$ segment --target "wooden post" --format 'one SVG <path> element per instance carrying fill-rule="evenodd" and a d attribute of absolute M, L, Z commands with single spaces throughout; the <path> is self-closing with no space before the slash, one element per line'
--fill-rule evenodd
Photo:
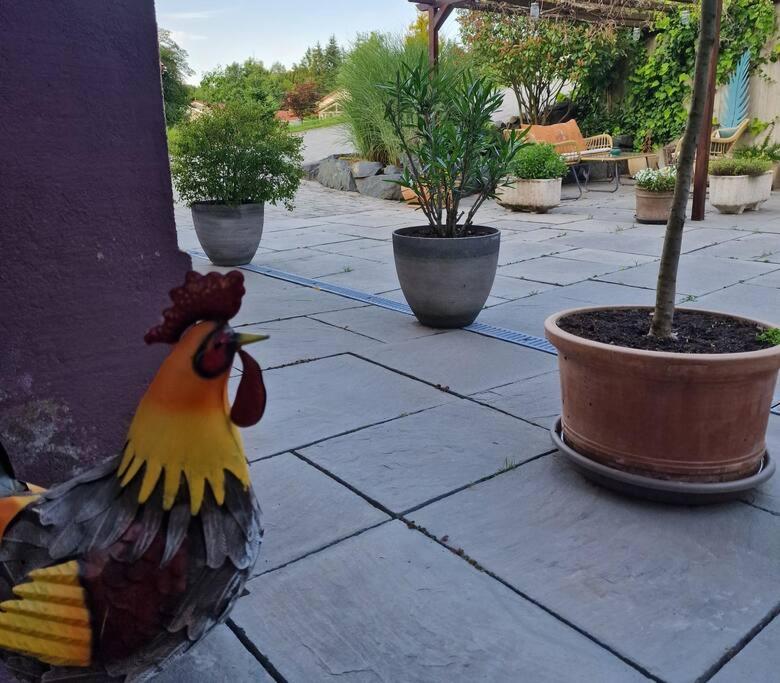
<path fill-rule="evenodd" d="M 431 7 L 427 10 L 428 14 L 428 45 L 429 65 L 432 67 L 438 63 L 439 55 L 439 28 L 437 22 L 437 10 L 435 7 Z"/>
<path fill-rule="evenodd" d="M 709 87 L 704 116 L 698 138 L 691 220 L 700 221 L 704 219 L 710 151 L 712 123 L 714 110 L 714 103 L 717 85 L 716 79 L 719 54 L 720 32 L 722 8 L 722 0 L 718 0 L 717 4 L 716 27 L 716 39 L 712 49 L 713 53 L 708 75 Z"/>

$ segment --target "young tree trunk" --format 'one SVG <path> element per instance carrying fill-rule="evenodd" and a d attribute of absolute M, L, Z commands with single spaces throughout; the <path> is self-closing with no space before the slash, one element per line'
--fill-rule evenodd
<path fill-rule="evenodd" d="M 719 0 L 702 0 L 701 18 L 695 67 L 693 91 L 690 112 L 680 151 L 673 203 L 666 231 L 657 284 L 655 308 L 649 335 L 661 338 L 672 337 L 678 271 L 686 213 L 693 170 L 698 136 L 708 134 L 711 123 L 704 120 L 709 84 L 709 71 L 716 39 L 716 22 Z"/>

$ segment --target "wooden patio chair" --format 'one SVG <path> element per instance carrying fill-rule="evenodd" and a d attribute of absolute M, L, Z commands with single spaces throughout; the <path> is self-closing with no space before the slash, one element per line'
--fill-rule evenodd
<path fill-rule="evenodd" d="M 715 130 L 712 134 L 710 144 L 710 157 L 714 158 L 726 156 L 730 154 L 746 131 L 751 120 L 745 117 L 736 128 L 730 129 L 721 129 Z M 674 165 L 679 157 L 682 141 L 682 137 L 679 140 L 664 147 L 665 157 L 667 165 Z"/>

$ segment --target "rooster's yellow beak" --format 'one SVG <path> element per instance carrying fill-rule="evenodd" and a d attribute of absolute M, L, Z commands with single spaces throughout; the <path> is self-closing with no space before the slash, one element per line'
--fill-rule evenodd
<path fill-rule="evenodd" d="M 251 344 L 269 339 L 269 335 L 260 335 L 245 333 L 237 333 L 235 338 L 238 346 L 241 347 Z"/>

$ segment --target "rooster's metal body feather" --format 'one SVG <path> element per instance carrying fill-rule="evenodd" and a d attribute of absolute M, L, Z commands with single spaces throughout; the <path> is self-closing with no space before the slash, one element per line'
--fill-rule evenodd
<path fill-rule="evenodd" d="M 236 334 L 226 323 L 238 309 L 243 289 L 241 274 L 199 276 L 192 273 L 184 287 L 171 293 L 175 304 L 150 340 L 176 344 L 139 405 L 123 453 L 48 492 L 13 484 L 0 507 L 0 657 L 23 680 L 58 681 L 145 680 L 188 649 L 228 616 L 256 562 L 262 538 L 259 506 L 252 490 L 247 463 L 227 396 L 227 382 L 234 356 L 241 345 L 261 338 Z M 241 394 L 260 405 L 233 408 L 259 419 L 266 400 L 259 367 L 242 352 L 245 368 Z M 182 289 L 189 299 L 181 303 Z"/>

